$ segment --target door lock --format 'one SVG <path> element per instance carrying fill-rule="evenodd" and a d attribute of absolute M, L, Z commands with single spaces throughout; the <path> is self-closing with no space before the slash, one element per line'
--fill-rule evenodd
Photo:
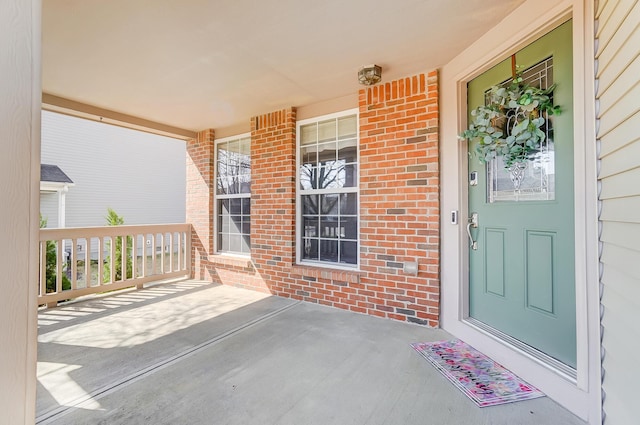
<path fill-rule="evenodd" d="M 478 213 L 474 212 L 473 212 L 469 218 L 468 221 L 467 228 L 466 228 L 468 236 L 470 243 L 470 248 L 473 250 L 477 250 L 478 248 L 477 242 L 473 237 L 471 232 L 471 228 L 478 228 Z"/>

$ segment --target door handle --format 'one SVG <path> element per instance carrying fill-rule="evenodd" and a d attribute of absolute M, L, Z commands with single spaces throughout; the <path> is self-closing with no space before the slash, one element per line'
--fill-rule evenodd
<path fill-rule="evenodd" d="M 473 212 L 469 218 L 468 223 L 466 228 L 468 236 L 470 243 L 470 248 L 473 250 L 477 250 L 478 248 L 477 242 L 473 237 L 471 232 L 471 228 L 478 228 L 478 213 L 474 212 Z"/>

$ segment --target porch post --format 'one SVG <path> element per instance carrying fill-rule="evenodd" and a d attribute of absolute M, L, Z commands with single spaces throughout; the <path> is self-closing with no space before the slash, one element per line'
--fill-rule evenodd
<path fill-rule="evenodd" d="M 196 279 L 211 280 L 209 269 L 209 257 L 213 252 L 214 243 L 213 226 L 212 220 L 215 184 L 214 167 L 214 141 L 215 137 L 213 129 L 207 129 L 198 133 L 196 138 L 187 141 L 186 187 L 186 222 L 192 225 L 191 248 L 192 278 Z"/>
<path fill-rule="evenodd" d="M 0 178 L 3 182 L 0 193 L 5 205 L 0 210 L 0 233 L 3 237 L 0 246 L 0 286 L 3 292 L 0 298 L 0 382 L 0 422 L 10 424 L 29 424 L 35 421 L 37 325 L 38 245 L 39 217 L 41 69 L 40 56 L 40 32 L 41 2 L 37 0 L 5 0 L 0 7 L 0 37 L 2 45 L 0 57 L 0 137 L 2 144 L 2 154 L 0 158 Z"/>

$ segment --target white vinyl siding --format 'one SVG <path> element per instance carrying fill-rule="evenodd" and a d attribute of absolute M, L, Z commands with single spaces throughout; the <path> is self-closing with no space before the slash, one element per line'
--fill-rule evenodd
<path fill-rule="evenodd" d="M 185 223 L 186 177 L 186 145 L 184 141 L 54 113 L 42 111 L 42 134 L 41 163 L 58 165 L 74 183 L 66 195 L 66 227 L 106 226 L 107 208 L 111 208 L 124 218 L 126 224 Z M 45 195 L 41 197 L 42 207 L 41 212 L 48 221 L 48 227 L 57 227 L 57 209 L 54 217 L 50 203 L 51 195 Z"/>
<path fill-rule="evenodd" d="M 57 227 L 58 221 L 58 193 L 53 192 L 40 192 L 40 213 L 42 218 L 46 220 L 47 224 L 46 227 L 51 228 Z"/>
<path fill-rule="evenodd" d="M 597 14 L 597 107 L 598 129 L 601 241 L 601 261 L 603 352 L 603 378 L 605 424 L 628 424 L 637 422 L 637 414 L 634 409 L 640 372 L 637 366 L 637 354 L 640 350 L 640 255 L 640 188 L 640 43 L 640 2 L 604 0 L 599 3 Z"/>

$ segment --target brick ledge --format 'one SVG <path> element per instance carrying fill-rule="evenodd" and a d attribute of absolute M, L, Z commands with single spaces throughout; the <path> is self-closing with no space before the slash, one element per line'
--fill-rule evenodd
<path fill-rule="evenodd" d="M 232 256 L 217 254 L 213 255 L 210 255 L 208 259 L 212 264 L 217 265 L 231 266 L 243 268 L 249 268 L 253 267 L 251 258 L 247 257 L 237 256 Z"/>
<path fill-rule="evenodd" d="M 305 265 L 293 265 L 291 269 L 291 273 L 300 275 L 306 277 L 310 277 L 326 279 L 334 281 L 340 281 L 350 283 L 360 283 L 360 277 L 363 273 L 359 271 L 329 269 Z"/>

